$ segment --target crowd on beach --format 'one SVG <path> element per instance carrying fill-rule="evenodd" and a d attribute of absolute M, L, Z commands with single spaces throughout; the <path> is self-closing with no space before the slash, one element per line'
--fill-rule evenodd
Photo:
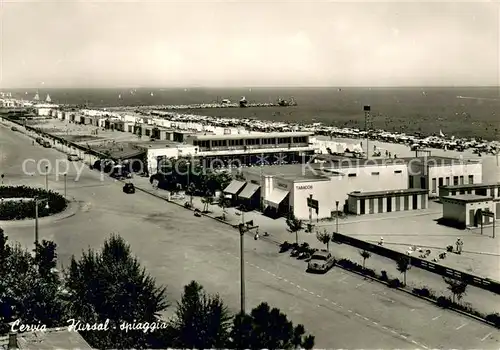
<path fill-rule="evenodd" d="M 316 135 L 323 135 L 331 138 L 360 139 L 367 139 L 390 143 L 407 145 L 413 150 L 432 148 L 437 149 L 450 150 L 462 152 L 469 149 L 479 156 L 488 154 L 495 155 L 500 151 L 500 142 L 496 141 L 487 141 L 471 138 L 455 138 L 454 136 L 448 137 L 440 131 L 439 134 L 428 136 L 416 134 L 412 135 L 408 135 L 404 133 L 390 132 L 382 130 L 370 130 L 366 131 L 352 128 L 342 128 L 325 125 L 321 123 L 290 123 L 252 119 L 227 118 L 187 114 L 181 114 L 173 112 L 166 112 L 152 109 L 147 112 L 142 113 L 151 115 L 162 116 L 171 121 L 200 123 L 211 126 L 229 128 L 243 128 L 247 130 L 258 132 L 279 132 L 302 131 L 312 132 Z"/>

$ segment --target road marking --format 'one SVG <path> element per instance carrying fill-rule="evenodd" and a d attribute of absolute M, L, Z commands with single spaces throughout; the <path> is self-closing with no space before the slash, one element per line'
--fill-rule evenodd
<path fill-rule="evenodd" d="M 398 334 L 396 331 L 392 330 L 391 329 L 391 333 L 396 334 Z"/>
<path fill-rule="evenodd" d="M 415 309 L 411 309 L 410 312 L 416 311 L 415 310 Z"/>
<path fill-rule="evenodd" d="M 339 308 L 343 308 L 343 306 L 342 305 L 338 305 Z"/>
<path fill-rule="evenodd" d="M 276 274 L 272 273 L 272 276 L 276 277 Z"/>
<path fill-rule="evenodd" d="M 328 302 L 330 301 L 326 298 L 323 299 L 327 302 Z"/>
<path fill-rule="evenodd" d="M 309 291 L 305 288 L 301 288 L 303 289 L 303 291 L 307 292 Z"/>
<path fill-rule="evenodd" d="M 359 317 L 361 317 L 363 316 L 358 313 L 354 314 Z"/>
<path fill-rule="evenodd" d="M 467 323 L 465 323 L 460 326 L 455 329 L 458 330 L 466 326 L 467 325 L 469 324 Z"/>
<path fill-rule="evenodd" d="M 321 298 L 321 295 L 317 294 L 315 295 L 319 298 Z"/>
<path fill-rule="evenodd" d="M 422 344 L 419 345 L 425 349 L 430 349 L 428 347 Z"/>
<path fill-rule="evenodd" d="M 492 332 L 486 335 L 486 336 L 481 339 L 481 341 L 483 341 L 487 339 L 488 337 L 492 335 Z"/>
<path fill-rule="evenodd" d="M 372 322 L 374 325 L 378 325 L 378 323 L 373 321 Z"/>
<path fill-rule="evenodd" d="M 349 309 L 348 312 L 350 313 L 354 312 L 353 311 Z"/>
<path fill-rule="evenodd" d="M 417 342 L 413 340 L 412 339 L 412 343 L 413 343 L 417 345 L 419 345 L 418 342 Z"/>
<path fill-rule="evenodd" d="M 369 319 L 365 317 L 362 318 L 366 321 L 369 321 Z"/>
<path fill-rule="evenodd" d="M 288 280 L 286 279 L 282 279 L 285 281 L 283 282 L 288 282 Z"/>
<path fill-rule="evenodd" d="M 313 295 L 315 294 L 311 291 L 308 292 L 312 295 Z"/>
<path fill-rule="evenodd" d="M 400 333 L 400 337 L 404 338 L 402 339 L 407 339 L 407 337 L 401 334 Z"/>
<path fill-rule="evenodd" d="M 288 282 L 293 286 L 296 286 L 296 284 L 292 282 Z"/>
<path fill-rule="evenodd" d="M 357 288 L 367 283 L 365 282 L 359 284 L 355 287 Z"/>
<path fill-rule="evenodd" d="M 332 304 L 336 306 L 338 304 L 336 302 L 332 301 Z"/>
<path fill-rule="evenodd" d="M 434 317 L 432 320 L 434 321 L 440 318 L 442 315 L 441 315 Z"/>
<path fill-rule="evenodd" d="M 381 327 L 385 330 L 387 330 L 389 329 L 385 326 L 383 326 Z"/>

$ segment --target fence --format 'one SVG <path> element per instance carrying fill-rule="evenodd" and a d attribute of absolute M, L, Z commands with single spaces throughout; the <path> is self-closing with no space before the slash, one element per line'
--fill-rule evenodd
<path fill-rule="evenodd" d="M 469 284 L 500 295 L 500 282 L 488 278 L 484 278 L 477 276 L 458 270 L 454 269 L 413 256 L 410 259 L 411 265 L 445 277 L 449 277 L 466 281 Z M 332 240 L 338 243 L 344 243 L 355 247 L 364 250 L 389 258 L 395 261 L 403 257 L 408 257 L 408 255 L 385 247 L 380 245 L 371 243 L 338 233 L 333 233 L 333 238 Z"/>

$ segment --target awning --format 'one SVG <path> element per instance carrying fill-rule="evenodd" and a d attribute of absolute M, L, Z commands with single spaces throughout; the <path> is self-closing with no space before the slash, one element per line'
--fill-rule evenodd
<path fill-rule="evenodd" d="M 247 199 L 253 198 L 251 197 L 256 193 L 260 186 L 251 183 L 247 183 L 245 187 L 242 191 L 238 196 L 239 197 Z"/>
<path fill-rule="evenodd" d="M 284 190 L 276 188 L 274 188 L 269 197 L 265 199 L 270 205 L 276 207 L 277 209 L 280 204 L 286 197 L 289 193 L 289 191 Z"/>
<path fill-rule="evenodd" d="M 224 190 L 223 192 L 226 193 L 236 195 L 241 189 L 245 184 L 246 183 L 241 181 L 235 180 L 233 180 Z"/>

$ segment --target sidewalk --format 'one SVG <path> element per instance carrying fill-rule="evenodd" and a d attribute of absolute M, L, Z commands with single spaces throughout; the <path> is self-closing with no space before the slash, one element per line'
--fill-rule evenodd
<path fill-rule="evenodd" d="M 295 234 L 287 233 L 285 218 L 280 218 L 275 220 L 264 216 L 257 212 L 247 212 L 242 214 L 234 208 L 226 208 L 226 223 L 236 225 L 244 221 L 253 220 L 254 225 L 258 225 L 261 238 L 265 231 L 269 234 L 269 239 L 277 243 L 285 241 L 295 242 Z M 407 284 L 410 288 L 417 287 L 427 287 L 439 295 L 451 295 L 442 277 L 438 275 L 416 268 L 407 271 Z M 479 311 L 485 313 L 500 312 L 500 296 L 473 286 L 469 286 L 466 295 L 462 298 L 462 303 L 469 303 Z M 390 277 L 403 280 L 403 275 L 398 272 L 395 261 L 373 254 L 366 262 L 366 267 L 371 268 L 379 272 L 385 270 Z M 346 258 L 362 264 L 362 260 L 358 249 L 344 244 L 338 244 L 332 242 L 329 249 L 337 258 Z M 134 177 L 131 181 L 140 189 L 164 199 L 168 199 L 168 192 L 160 189 L 154 189 L 149 182 L 149 178 Z M 315 233 L 307 233 L 302 230 L 299 234 L 299 242 L 308 242 L 312 247 L 325 249 L 326 246 L 317 241 Z M 217 205 L 210 205 L 208 217 L 222 217 L 222 209 Z M 193 207 L 202 210 L 203 204 L 200 197 L 193 197 Z M 171 202 L 181 205 L 190 201 L 189 195 L 181 200 L 172 200 Z M 456 259 L 472 259 L 466 253 L 461 256 L 456 256 Z M 451 257 L 441 262 L 452 261 L 455 257 Z M 323 230 L 327 227 L 320 227 L 319 230 Z M 399 249 L 407 249 L 403 246 Z"/>

